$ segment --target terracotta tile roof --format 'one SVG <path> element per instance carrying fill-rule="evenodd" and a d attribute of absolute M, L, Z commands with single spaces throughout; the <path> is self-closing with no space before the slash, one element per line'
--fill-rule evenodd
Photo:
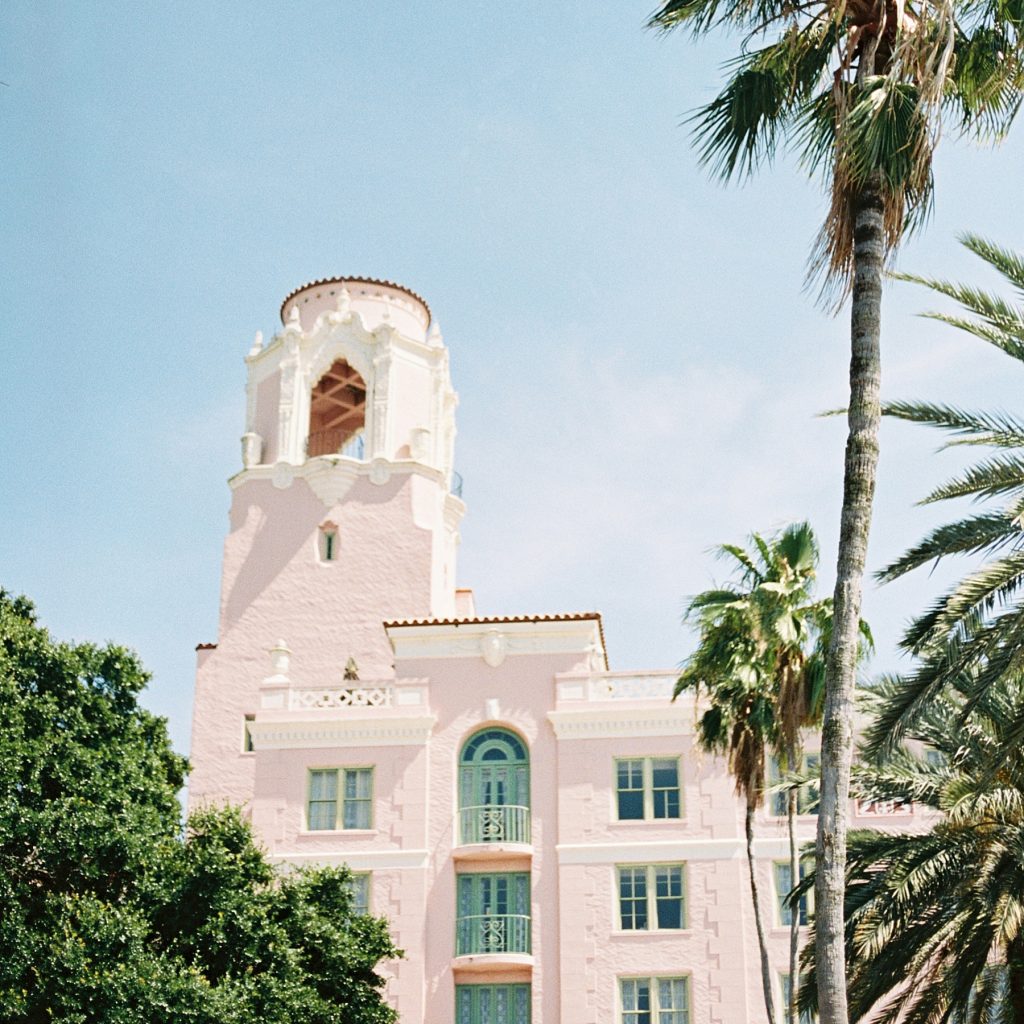
<path fill-rule="evenodd" d="M 433 318 L 429 305 L 420 295 L 409 288 L 396 282 L 368 277 L 350 276 L 352 277 L 333 277 L 319 279 L 305 283 L 291 291 L 281 303 L 280 312 L 280 318 L 285 324 L 284 310 L 289 301 L 298 294 L 313 287 L 331 284 L 338 284 L 359 283 L 384 286 L 404 292 L 422 305 L 426 311 L 428 318 L 428 322 Z"/>
<path fill-rule="evenodd" d="M 196 645 L 196 650 L 207 650 L 216 649 L 218 645 L 215 643 L 200 643 Z"/>

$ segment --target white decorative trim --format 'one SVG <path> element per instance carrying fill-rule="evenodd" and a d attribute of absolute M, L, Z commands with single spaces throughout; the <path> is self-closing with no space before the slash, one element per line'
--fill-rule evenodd
<path fill-rule="evenodd" d="M 378 870 L 425 869 L 429 862 L 429 851 L 425 849 L 399 850 L 363 850 L 346 852 L 338 851 L 324 852 L 310 851 L 278 853 L 268 856 L 270 862 L 311 863 L 327 866 L 338 866 L 345 865 L 355 871 Z"/>
<path fill-rule="evenodd" d="M 256 753 L 266 749 L 320 748 L 331 747 L 413 745 L 421 745 L 426 743 L 436 722 L 436 716 L 383 717 L 363 718 L 358 720 L 340 719 L 322 720 L 320 711 L 315 721 L 255 721 L 249 727 Z"/>
<path fill-rule="evenodd" d="M 745 840 L 741 838 L 710 839 L 681 837 L 670 840 L 641 841 L 606 843 L 557 844 L 556 849 L 560 865 L 586 865 L 628 863 L 654 863 L 673 860 L 688 861 L 731 860 L 746 858 Z M 788 858 L 788 839 L 754 838 L 755 859 L 773 859 Z M 813 834 L 797 838 L 800 845 L 814 840 Z"/>
<path fill-rule="evenodd" d="M 559 740 L 643 736 L 679 736 L 692 731 L 693 715 L 691 708 L 666 705 L 641 709 L 606 706 L 593 710 L 551 711 L 547 716 L 552 725 Z"/>
<path fill-rule="evenodd" d="M 508 642 L 505 636 L 496 628 L 492 628 L 482 635 L 479 642 L 481 654 L 486 664 L 492 667 L 499 667 L 504 661 L 508 652 Z"/>
<path fill-rule="evenodd" d="M 359 464 L 347 458 L 331 458 L 317 457 L 309 460 L 305 465 L 305 471 L 301 474 L 326 508 L 330 508 L 341 501 L 351 489 L 360 475 Z"/>
<path fill-rule="evenodd" d="M 286 489 L 290 486 L 295 476 L 294 467 L 290 464 L 279 460 L 272 468 L 271 477 L 271 481 L 274 487 L 281 490 Z M 243 472 L 251 472 L 251 470 L 247 470 Z M 252 467 L 255 470 L 259 467 Z"/>
<path fill-rule="evenodd" d="M 483 644 L 486 637 L 498 629 L 505 645 L 505 656 L 544 654 L 575 654 L 585 652 L 593 642 L 601 643 L 597 619 L 578 620 L 503 622 L 496 627 L 494 623 L 457 623 L 384 627 L 397 658 L 424 658 L 483 657 Z"/>

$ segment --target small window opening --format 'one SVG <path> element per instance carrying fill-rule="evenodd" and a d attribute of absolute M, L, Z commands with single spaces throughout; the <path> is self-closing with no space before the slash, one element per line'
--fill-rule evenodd
<path fill-rule="evenodd" d="M 344 452 L 360 459 L 362 454 L 355 451 L 365 424 L 366 386 L 362 376 L 344 360 L 337 360 L 312 389 L 307 453 L 308 457 Z"/>
<path fill-rule="evenodd" d="M 338 533 L 335 524 L 325 524 L 320 528 L 319 545 L 319 552 L 321 560 L 325 562 L 332 562 L 338 559 Z"/>
<path fill-rule="evenodd" d="M 244 714 L 243 727 L 243 733 L 242 750 L 247 753 L 255 751 L 251 729 L 251 725 L 255 722 L 255 714 L 251 713 Z"/>

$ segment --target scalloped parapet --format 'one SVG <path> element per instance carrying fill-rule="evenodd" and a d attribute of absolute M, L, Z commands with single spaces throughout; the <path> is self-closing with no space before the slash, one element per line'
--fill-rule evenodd
<path fill-rule="evenodd" d="M 322 279 L 305 284 L 294 290 L 283 300 L 280 312 L 282 323 L 287 325 L 294 310 L 298 310 L 302 330 L 310 330 L 321 313 L 337 310 L 341 302 L 353 311 L 360 314 L 367 329 L 371 331 L 383 323 L 389 323 L 402 334 L 416 341 L 426 343 L 431 320 L 431 311 L 424 299 L 411 290 L 397 283 L 370 278 L 352 277 L 339 277 Z"/>

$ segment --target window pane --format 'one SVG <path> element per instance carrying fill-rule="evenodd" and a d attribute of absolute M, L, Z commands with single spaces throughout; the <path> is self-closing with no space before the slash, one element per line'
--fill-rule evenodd
<path fill-rule="evenodd" d="M 334 830 L 337 826 L 337 770 L 318 770 L 310 772 L 310 798 L 307 811 L 307 825 L 309 830 Z"/>
<path fill-rule="evenodd" d="M 370 873 L 357 873 L 350 877 L 349 885 L 353 900 L 353 912 L 357 914 L 366 914 L 369 910 Z"/>
<path fill-rule="evenodd" d="M 683 871 L 681 866 L 659 866 L 654 869 L 655 879 L 655 890 L 657 913 L 657 928 L 662 929 L 683 929 L 684 923 Z"/>
<path fill-rule="evenodd" d="M 621 988 L 622 1018 L 623 1024 L 652 1024 L 650 990 L 650 979 L 623 979 L 620 983 Z"/>
<path fill-rule="evenodd" d="M 311 801 L 308 810 L 308 830 L 333 830 L 336 826 L 336 803 L 332 801 Z"/>
<path fill-rule="evenodd" d="M 648 928 L 647 895 L 647 872 L 645 867 L 619 868 L 620 922 L 621 928 L 625 930 L 640 930 Z"/>
<path fill-rule="evenodd" d="M 618 818 L 622 820 L 638 820 L 644 818 L 644 804 L 643 759 L 618 761 L 617 764 Z"/>
<path fill-rule="evenodd" d="M 310 796 L 313 801 L 326 800 L 336 800 L 337 794 L 337 770 L 318 770 L 310 772 Z"/>
<path fill-rule="evenodd" d="M 810 782 L 798 789 L 798 814 L 817 814 L 819 805 L 819 784 L 815 782 Z M 805 759 L 805 771 L 809 774 L 820 774 L 820 753 L 808 753 Z"/>
<path fill-rule="evenodd" d="M 688 1024 L 689 1015 L 688 1010 L 687 985 L 685 978 L 661 978 L 657 980 L 658 990 L 658 1024 Z"/>
<path fill-rule="evenodd" d="M 678 771 L 678 761 L 674 759 L 653 759 L 652 764 L 653 808 L 655 818 L 678 818 L 680 814 L 680 797 Z"/>

